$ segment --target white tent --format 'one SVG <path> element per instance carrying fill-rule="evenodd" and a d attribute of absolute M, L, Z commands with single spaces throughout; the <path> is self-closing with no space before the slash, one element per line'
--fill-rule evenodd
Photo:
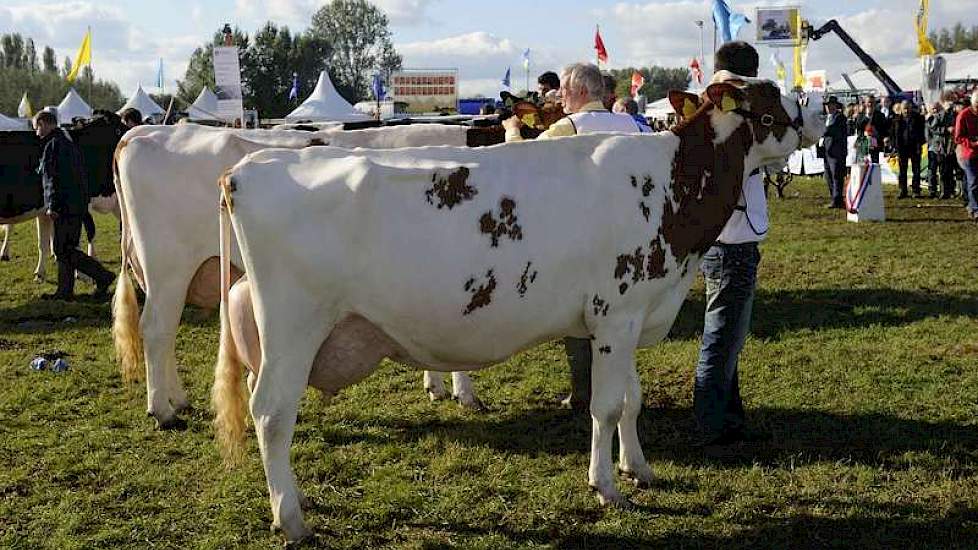
<path fill-rule="evenodd" d="M 205 86 L 201 91 L 196 99 L 188 109 L 188 118 L 192 120 L 219 120 L 217 113 L 217 96 Z"/>
<path fill-rule="evenodd" d="M 23 119 L 11 118 L 0 114 L 0 131 L 8 131 L 29 130 L 30 128 L 28 123 Z"/>
<path fill-rule="evenodd" d="M 355 110 L 352 105 L 339 95 L 325 70 L 320 75 L 317 85 L 309 97 L 296 109 L 286 116 L 286 121 L 297 121 L 301 120 L 318 121 L 352 122 L 370 120 L 370 117 Z"/>
<path fill-rule="evenodd" d="M 665 120 L 670 115 L 675 113 L 674 109 L 669 101 L 668 97 L 666 97 L 655 101 L 647 105 L 644 114 L 646 117 L 659 120 Z"/>
<path fill-rule="evenodd" d="M 72 120 L 77 117 L 86 118 L 91 118 L 93 112 L 91 107 L 84 101 L 74 88 L 71 88 L 68 93 L 62 101 L 57 107 L 57 111 L 59 120 L 59 124 L 71 124 Z"/>
<path fill-rule="evenodd" d="M 140 111 L 143 118 L 158 114 L 165 114 L 165 111 L 147 95 L 139 84 L 135 93 L 129 99 L 124 106 L 117 111 L 119 113 L 129 108 L 134 108 Z"/>

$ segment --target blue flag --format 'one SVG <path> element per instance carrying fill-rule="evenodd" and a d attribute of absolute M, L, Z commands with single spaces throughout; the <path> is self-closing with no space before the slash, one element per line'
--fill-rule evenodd
<path fill-rule="evenodd" d="M 292 86 L 290 90 L 288 98 L 290 102 L 291 101 L 297 100 L 299 91 L 299 86 L 298 77 L 297 73 L 293 72 Z"/>
<path fill-rule="evenodd" d="M 162 58 L 159 58 L 158 67 L 156 78 L 156 87 L 162 91 L 164 88 L 163 63 Z"/>
<path fill-rule="evenodd" d="M 371 86 L 371 90 L 374 97 L 377 101 L 383 100 L 385 98 L 386 92 L 383 81 L 381 77 L 380 73 L 376 73 L 373 78 Z"/>
<path fill-rule="evenodd" d="M 713 20 L 723 42 L 728 42 L 734 39 L 742 26 L 751 22 L 746 16 L 740 13 L 732 13 L 724 0 L 714 0 L 713 7 Z"/>
<path fill-rule="evenodd" d="M 509 88 L 510 88 L 511 78 L 511 69 L 512 68 L 508 67 L 504 77 L 503 78 L 501 82 L 504 87 Z"/>

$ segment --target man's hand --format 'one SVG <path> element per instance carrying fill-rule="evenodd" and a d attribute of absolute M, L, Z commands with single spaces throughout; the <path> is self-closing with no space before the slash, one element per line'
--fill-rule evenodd
<path fill-rule="evenodd" d="M 58 214 L 52 210 L 48 209 L 45 214 L 53 220 L 55 220 L 58 218 Z"/>
<path fill-rule="evenodd" d="M 508 131 L 514 131 L 518 132 L 522 126 L 522 122 L 519 117 L 514 115 L 507 119 L 502 122 L 504 129 Z"/>

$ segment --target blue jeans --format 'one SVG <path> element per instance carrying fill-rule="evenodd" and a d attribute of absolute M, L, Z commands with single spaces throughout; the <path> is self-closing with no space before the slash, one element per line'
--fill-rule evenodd
<path fill-rule="evenodd" d="M 760 254 L 756 242 L 732 245 L 717 243 L 705 254 L 701 267 L 706 282 L 706 309 L 704 319 L 704 329 L 695 379 L 694 394 L 694 412 L 700 429 L 706 437 L 717 437 L 725 433 L 739 430 L 744 427 L 744 410 L 739 391 L 738 372 L 738 357 L 749 329 Z"/>
<path fill-rule="evenodd" d="M 978 158 L 966 159 L 957 156 L 958 162 L 965 174 L 965 179 L 964 192 L 968 203 L 967 208 L 969 212 L 973 213 L 978 212 Z"/>

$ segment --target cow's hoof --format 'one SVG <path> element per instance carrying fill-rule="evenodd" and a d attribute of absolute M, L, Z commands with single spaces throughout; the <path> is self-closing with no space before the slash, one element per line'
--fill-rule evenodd
<path fill-rule="evenodd" d="M 627 481 L 639 489 L 646 489 L 650 488 L 653 482 L 653 475 L 650 467 L 643 468 L 645 469 L 627 470 L 623 469 L 619 470 L 620 475 Z"/>
<path fill-rule="evenodd" d="M 35 274 L 33 280 L 34 283 L 40 284 L 45 282 L 45 280 L 44 276 Z"/>
<path fill-rule="evenodd" d="M 11 261 L 10 256 L 8 255 L 3 255 L 1 256 L 0 257 L 0 262 L 7 262 Z"/>
<path fill-rule="evenodd" d="M 427 395 L 432 402 L 443 400 L 448 398 L 450 394 L 443 388 L 426 388 Z"/>
<path fill-rule="evenodd" d="M 285 544 L 286 547 L 294 547 L 301 544 L 312 536 L 312 531 L 308 529 L 303 523 L 287 531 L 277 524 L 273 522 L 270 527 L 271 532 L 284 535 L 286 539 Z"/>
<path fill-rule="evenodd" d="M 163 431 L 182 431 L 187 429 L 187 422 L 175 414 L 168 418 L 162 419 L 151 413 L 147 414 L 156 420 L 158 430 Z"/>
<path fill-rule="evenodd" d="M 481 400 L 477 396 L 470 394 L 462 394 L 464 395 L 453 396 L 461 406 L 476 412 L 484 412 L 488 409 Z"/>
<path fill-rule="evenodd" d="M 614 488 L 603 490 L 593 485 L 589 485 L 590 489 L 597 494 L 599 501 L 602 506 L 622 510 L 631 510 L 635 508 L 635 505 Z"/>

